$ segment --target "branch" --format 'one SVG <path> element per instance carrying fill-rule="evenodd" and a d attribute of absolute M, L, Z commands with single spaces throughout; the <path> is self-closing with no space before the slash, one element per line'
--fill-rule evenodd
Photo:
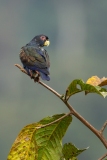
<path fill-rule="evenodd" d="M 67 100 L 67 96 L 68 90 L 67 88 L 64 99 L 66 101 Z"/>
<path fill-rule="evenodd" d="M 107 148 L 107 141 L 101 133 L 96 129 L 87 121 L 77 112 L 76 112 L 72 106 L 66 101 L 62 100 L 68 108 L 77 119 L 78 119 L 86 126 L 100 139 L 103 144 L 104 144 L 105 148 Z"/>
<path fill-rule="evenodd" d="M 100 132 L 102 135 L 105 128 L 107 125 L 107 119 L 106 121 L 103 125 L 100 131 Z"/>
<path fill-rule="evenodd" d="M 61 99 L 62 96 L 57 92 L 53 89 L 44 83 L 40 81 L 38 83 L 40 84 L 49 90 L 53 93 L 58 97 Z"/>
<path fill-rule="evenodd" d="M 49 90 L 53 93 L 58 97 L 61 99 L 62 96 L 57 92 L 50 87 L 44 83 L 40 81 L 38 83 L 40 84 Z M 19 68 L 21 71 L 29 76 L 27 72 L 23 67 L 18 64 L 15 64 L 15 66 Z M 36 78 L 35 77 L 34 78 L 32 74 L 32 79 Z"/>
<path fill-rule="evenodd" d="M 46 127 L 59 121 L 63 119 L 69 115 L 73 113 L 70 112 L 68 113 L 56 120 L 45 125 L 43 125 L 35 128 L 37 128 L 38 129 Z"/>
<path fill-rule="evenodd" d="M 105 154 L 100 158 L 97 160 L 103 160 L 107 155 L 107 153 Z"/>
<path fill-rule="evenodd" d="M 67 97 L 66 97 L 63 99 L 61 95 L 57 92 L 47 85 L 40 81 L 38 83 L 40 84 L 49 90 L 53 93 L 63 101 L 70 111 L 69 115 L 70 114 L 72 114 L 78 119 L 86 126 L 100 139 L 103 144 L 104 144 L 105 148 L 107 148 L 107 141 L 101 133 L 102 133 L 105 128 L 107 124 L 104 124 L 101 130 L 102 131 L 99 131 L 93 127 L 90 123 L 83 118 L 79 113 L 75 111 L 73 107 L 67 102 Z M 15 64 L 15 66 L 16 66 L 23 72 L 28 75 L 28 74 L 25 69 L 18 64 Z M 67 95 L 67 90 L 66 93 Z"/>

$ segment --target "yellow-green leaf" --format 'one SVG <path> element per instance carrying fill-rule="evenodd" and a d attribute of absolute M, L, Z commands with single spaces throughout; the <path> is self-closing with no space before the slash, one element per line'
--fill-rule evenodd
<path fill-rule="evenodd" d="M 38 147 L 35 140 L 34 135 L 35 134 L 37 129 L 35 128 L 40 125 L 36 124 L 38 123 L 34 123 L 29 125 L 28 125 L 23 128 L 16 139 L 13 145 L 12 146 L 12 147 L 8 156 L 7 160 L 18 160 L 22 159 L 27 160 L 32 160 L 37 159 Z"/>
<path fill-rule="evenodd" d="M 51 117 L 47 117 L 37 123 L 35 123 L 25 126 L 19 134 L 14 143 L 12 146 L 12 147 L 8 156 L 7 160 L 47 160 L 59 160 L 62 154 L 62 139 L 72 119 L 72 118 L 70 115 L 53 124 L 50 125 L 42 128 L 37 128 L 50 123 L 63 116 L 65 114 L 61 114 L 59 115 L 55 115 Z"/>
<path fill-rule="evenodd" d="M 100 78 L 96 76 L 93 76 L 87 80 L 86 83 L 87 84 L 94 85 L 92 86 L 97 86 L 101 83 L 101 79 Z"/>
<path fill-rule="evenodd" d="M 94 86 L 103 86 L 107 85 L 107 78 L 104 77 L 100 79 L 98 76 L 93 76 L 87 80 L 86 83 L 89 84 L 93 85 Z"/>

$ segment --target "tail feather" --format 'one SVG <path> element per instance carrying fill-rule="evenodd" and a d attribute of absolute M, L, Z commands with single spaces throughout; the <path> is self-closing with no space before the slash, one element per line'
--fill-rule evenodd
<path fill-rule="evenodd" d="M 40 71 L 40 75 L 43 80 L 45 80 L 50 81 L 50 77 L 47 75 L 41 72 Z"/>
<path fill-rule="evenodd" d="M 40 69 L 32 70 L 32 68 L 30 66 L 29 68 L 25 66 L 23 66 L 25 70 L 26 68 L 27 73 L 30 75 L 29 69 L 33 71 L 37 71 L 36 70 L 40 73 L 40 77 L 44 80 L 50 81 L 50 77 L 46 74 L 40 71 Z"/>

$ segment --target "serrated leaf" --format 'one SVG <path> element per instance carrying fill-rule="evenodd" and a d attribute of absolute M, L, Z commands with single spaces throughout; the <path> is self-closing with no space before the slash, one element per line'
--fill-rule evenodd
<path fill-rule="evenodd" d="M 62 154 L 62 139 L 72 119 L 72 118 L 70 115 L 53 124 L 50 125 L 43 128 L 41 128 L 37 129 L 42 125 L 47 124 L 63 116 L 65 114 L 61 114 L 59 115 L 55 115 L 51 117 L 47 117 L 41 120 L 40 122 L 31 124 L 23 128 L 21 132 L 20 132 L 13 145 L 8 156 L 7 160 L 59 160 Z"/>
<path fill-rule="evenodd" d="M 76 146 L 71 143 L 66 144 L 68 143 L 64 144 L 62 151 L 63 155 L 63 157 L 67 160 L 72 159 L 70 160 L 78 159 L 76 157 L 81 153 L 89 148 L 81 149 L 76 148 L 78 147 L 74 147 Z"/>
<path fill-rule="evenodd" d="M 96 93 L 104 97 L 104 99 L 107 95 L 107 90 L 103 88 L 102 88 L 99 86 L 94 86 L 90 84 L 85 83 L 84 81 L 80 79 L 75 79 L 77 80 L 73 80 L 70 85 L 69 85 L 67 89 L 66 96 L 67 99 L 74 94 L 78 93 L 79 92 L 85 91 L 85 94 L 90 93 Z"/>

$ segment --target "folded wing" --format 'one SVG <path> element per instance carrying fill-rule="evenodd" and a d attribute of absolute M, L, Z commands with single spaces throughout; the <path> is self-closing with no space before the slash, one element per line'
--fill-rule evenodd
<path fill-rule="evenodd" d="M 21 48 L 20 57 L 22 64 L 23 62 L 24 67 L 28 67 L 28 69 L 35 70 L 37 69 L 42 72 L 46 74 L 49 74 L 49 69 L 50 65 L 49 56 L 45 49 L 42 50 L 35 47 L 30 46 L 26 46 Z"/>

